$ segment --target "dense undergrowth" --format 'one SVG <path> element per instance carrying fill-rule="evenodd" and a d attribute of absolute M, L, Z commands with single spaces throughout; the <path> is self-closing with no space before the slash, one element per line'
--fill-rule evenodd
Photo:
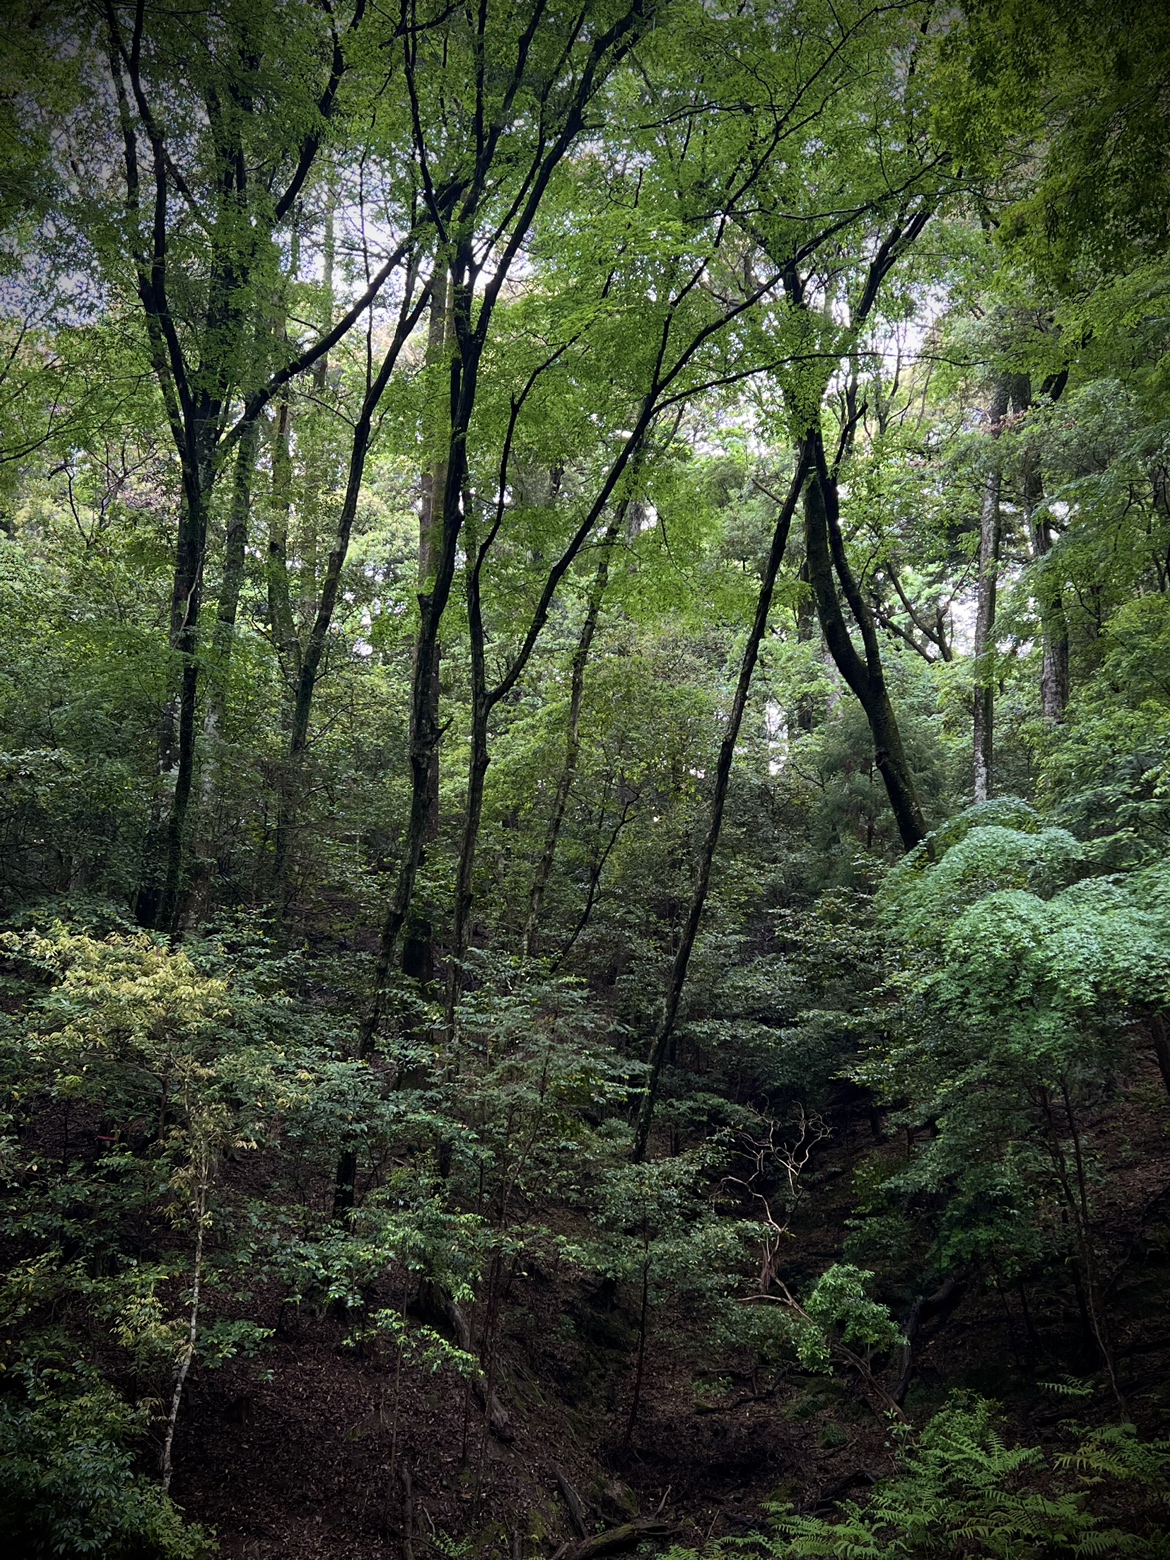
<path fill-rule="evenodd" d="M 1163 863 L 1082 877 L 1095 852 L 1020 803 L 996 802 L 963 815 L 868 895 L 837 891 L 781 916 L 756 955 L 719 968 L 669 1070 L 653 1157 L 630 1163 L 630 1108 L 643 1073 L 619 993 L 507 957 L 476 960 L 454 1047 L 440 1044 L 441 1015 L 413 1002 L 372 1061 L 350 1055 L 343 964 L 304 951 L 278 952 L 255 919 L 174 946 L 126 925 L 112 906 L 52 904 L 40 928 L 5 933 L 4 1519 L 37 1553 L 198 1554 L 209 1540 L 183 1520 L 141 1460 L 145 1434 L 187 1487 L 188 1436 L 213 1434 L 219 1373 L 252 1397 L 292 1328 L 376 1368 L 380 1407 L 369 1455 L 412 1458 L 415 1493 L 435 1475 L 405 1424 L 421 1380 L 434 1377 L 444 1435 L 461 1442 L 463 1510 L 435 1502 L 440 1533 L 527 1531 L 531 1516 L 498 1487 L 492 1453 L 545 1420 L 528 1477 L 556 1485 L 557 1437 L 636 1487 L 645 1445 L 696 1413 L 735 1416 L 740 1397 L 783 1415 L 810 1395 L 824 1450 L 850 1443 L 860 1414 L 872 1491 L 829 1516 L 799 1515 L 806 1476 L 787 1474 L 799 1506 L 777 1509 L 763 1552 L 778 1555 L 995 1554 L 1152 1554 L 1163 1515 L 1162 1386 L 1139 1361 L 1158 1340 L 1161 1228 L 1170 1110 L 1144 1019 L 1166 992 L 1170 902 Z M 1006 1357 L 1002 1410 L 981 1396 L 941 1405 L 948 1385 L 979 1379 L 964 1330 Z M 1042 1448 L 1027 1440 L 1029 1378 L 1066 1409 Z M 336 1218 L 337 1164 L 351 1151 L 359 1165 L 353 1214 Z M 683 1487 L 670 1492 L 672 1519 L 699 1521 L 703 1503 Z M 517 1350 L 527 1308 L 558 1336 Z M 932 1329 L 944 1363 L 921 1366 Z M 822 1372 L 846 1397 L 815 1398 Z"/>

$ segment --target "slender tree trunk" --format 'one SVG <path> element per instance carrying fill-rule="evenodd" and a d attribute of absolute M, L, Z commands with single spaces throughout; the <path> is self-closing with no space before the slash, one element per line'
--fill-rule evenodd
<path fill-rule="evenodd" d="M 992 794 L 994 707 L 994 635 L 1001 532 L 1001 506 L 1002 472 L 997 450 L 993 446 L 990 467 L 985 477 L 981 504 L 977 580 L 977 596 L 973 654 L 975 684 L 973 730 L 973 792 L 975 802 L 986 802 Z M 996 383 L 988 413 L 989 433 L 993 441 L 998 440 L 1009 406 L 1009 387 L 1006 378 Z"/>
<path fill-rule="evenodd" d="M 496 1376 L 500 1278 L 500 1255 L 497 1250 L 493 1255 L 490 1271 L 480 1352 L 484 1365 L 483 1397 L 479 1452 L 472 1500 L 471 1519 L 473 1523 L 478 1521 L 482 1496 L 489 1438 L 492 1432 L 492 1410 L 496 1401 L 494 1389 Z"/>
<path fill-rule="evenodd" d="M 1158 1069 L 1161 1073 L 1166 1092 L 1170 1095 L 1170 1025 L 1162 1012 L 1151 1012 L 1149 1021 L 1151 1042 L 1154 1041 L 1154 1055 L 1158 1060 Z"/>
<path fill-rule="evenodd" d="M 638 1414 L 643 1383 L 649 1314 L 649 1282 L 650 1262 L 648 1256 L 643 1265 L 639 1317 L 639 1335 L 635 1371 L 630 1408 L 622 1443 L 623 1452 L 629 1450 Z"/>
<path fill-rule="evenodd" d="M 207 856 L 196 868 L 193 892 L 187 896 L 183 914 L 184 923 L 205 908 L 215 844 L 217 785 L 219 777 L 219 753 L 226 717 L 228 681 L 240 595 L 245 572 L 247 539 L 257 442 L 257 424 L 255 418 L 246 424 L 237 448 L 232 494 L 225 540 L 224 566 L 213 634 L 213 655 L 203 732 L 205 753 L 200 804 L 204 828 L 208 833 Z"/>
<path fill-rule="evenodd" d="M 1158 1069 L 1161 1073 L 1166 1092 L 1170 1095 L 1170 1022 L 1163 1012 L 1148 1012 L 1145 1022 L 1145 1028 L 1154 1048 L 1154 1058 L 1158 1059 Z"/>
<path fill-rule="evenodd" d="M 422 474 L 419 525 L 418 583 L 420 591 L 433 574 L 442 545 L 442 510 L 447 464 L 441 458 Z M 405 974 L 419 981 L 424 991 L 433 984 L 435 972 L 434 929 L 428 917 L 413 908 L 403 935 L 402 967 Z M 431 366 L 442 365 L 451 331 L 448 310 L 448 273 L 444 264 L 436 265 L 429 311 L 426 359 Z M 429 807 L 419 865 L 425 865 L 427 848 L 439 837 L 440 749 L 437 743 L 431 755 L 427 790 Z M 433 720 L 439 724 L 441 643 L 436 639 L 430 668 L 429 701 Z"/>
<path fill-rule="evenodd" d="M 245 571 L 247 539 L 251 504 L 251 492 L 257 449 L 257 424 L 254 419 L 246 424 L 237 448 L 232 496 L 225 542 L 224 567 L 213 639 L 217 676 L 209 697 L 205 730 L 213 739 L 222 729 L 226 703 L 225 680 L 234 645 L 234 634 Z"/>
<path fill-rule="evenodd" d="M 691 955 L 707 896 L 714 857 L 718 845 L 734 753 L 762 640 L 767 626 L 777 575 L 785 553 L 790 527 L 813 453 L 806 439 L 801 448 L 789 492 L 777 517 L 771 548 L 760 587 L 754 621 L 743 652 L 737 685 L 720 750 L 708 826 L 700 857 L 688 915 L 667 983 L 663 1018 L 650 1055 L 648 1080 L 638 1115 L 633 1152 L 634 1162 L 644 1161 L 663 1069 L 673 1034 Z"/>
<path fill-rule="evenodd" d="M 214 473 L 209 445 L 213 430 L 203 426 L 198 437 L 199 458 L 184 475 L 185 500 L 181 511 L 171 609 L 171 643 L 180 660 L 177 735 L 174 770 L 174 793 L 165 835 L 163 883 L 154 922 L 156 928 L 177 931 L 196 757 L 198 688 L 199 684 L 199 620 L 201 607 L 209 505 Z"/>
<path fill-rule="evenodd" d="M 451 410 L 442 507 L 442 525 L 432 574 L 418 594 L 419 620 L 412 670 L 410 755 L 411 775 L 411 808 L 396 887 L 381 928 L 371 1001 L 359 1038 L 359 1054 L 369 1055 L 384 1011 L 387 981 L 394 962 L 400 936 L 411 909 L 417 875 L 437 805 L 436 760 L 441 734 L 434 669 L 438 655 L 439 633 L 454 582 L 458 546 L 464 519 L 464 480 L 467 460 L 466 441 L 475 400 L 482 347 L 480 337 L 470 326 L 471 290 L 466 282 L 452 288 L 453 349 L 451 357 Z M 466 257 L 457 264 L 460 277 L 469 274 L 469 261 Z"/>
<path fill-rule="evenodd" d="M 815 603 L 809 585 L 808 560 L 801 564 L 799 580 L 802 587 L 796 610 L 797 640 L 801 643 L 811 643 L 819 632 Z M 818 710 L 816 698 L 808 693 L 800 696 L 797 705 L 797 725 L 799 730 L 807 734 L 814 730 L 824 710 Z"/>
<path fill-rule="evenodd" d="M 860 591 L 847 558 L 840 529 L 836 478 L 827 468 L 821 430 L 816 427 L 805 438 L 810 474 L 805 490 L 805 540 L 808 571 L 824 636 L 835 665 L 864 709 L 874 742 L 876 765 L 883 779 L 904 848 L 910 850 L 924 838 L 926 829 L 884 674 L 877 635 L 871 612 Z M 855 648 L 838 600 L 835 573 L 862 637 L 864 660 Z"/>
<path fill-rule="evenodd" d="M 1042 661 L 1040 687 L 1042 716 L 1053 724 L 1063 722 L 1069 694 L 1069 636 L 1063 589 L 1058 575 L 1049 567 L 1040 570 L 1038 603 L 1041 626 Z M 1030 445 L 1025 448 L 1022 466 L 1022 482 L 1025 522 L 1033 558 L 1037 561 L 1044 559 L 1053 547 L 1051 517 L 1043 508 L 1044 492 L 1043 475 L 1038 451 Z M 1013 377 L 1013 407 L 1024 412 L 1033 406 L 1030 378 L 1027 374 Z M 1058 401 L 1067 381 L 1067 371 L 1045 380 L 1041 394 Z"/>
<path fill-rule="evenodd" d="M 358 1163 L 356 1150 L 344 1150 L 339 1154 L 335 1175 L 331 1214 L 332 1219 L 337 1222 L 344 1222 L 352 1214 L 355 1204 Z"/>
<path fill-rule="evenodd" d="M 539 927 L 544 897 L 551 875 L 568 799 L 575 777 L 580 750 L 580 717 L 586 666 L 608 580 L 610 559 L 628 504 L 623 502 L 618 508 L 602 540 L 599 560 L 587 598 L 585 616 L 571 664 L 570 700 L 564 759 L 554 798 L 543 850 L 534 875 L 524 936 L 525 957 L 534 957 L 538 949 Z"/>
<path fill-rule="evenodd" d="M 307 639 L 319 607 L 319 551 L 326 522 L 322 494 L 329 486 L 330 453 L 319 438 L 309 437 L 306 441 L 302 473 L 298 546 L 298 568 L 297 635 L 303 643 Z M 332 323 L 334 303 L 335 228 L 336 185 L 331 169 L 327 184 L 321 263 L 320 322 L 324 333 Z M 329 382 L 330 356 L 324 352 L 312 367 L 312 382 L 315 395 L 324 400 Z"/>
<path fill-rule="evenodd" d="M 1061 1079 L 1062 1100 L 1072 1142 L 1075 1177 L 1075 1194 L 1069 1183 L 1065 1154 L 1058 1135 L 1053 1131 L 1059 1154 L 1058 1165 L 1061 1182 L 1077 1236 L 1085 1278 L 1086 1304 L 1092 1335 L 1101 1354 L 1115 1399 L 1123 1415 L 1128 1417 L 1128 1409 L 1118 1380 L 1114 1352 L 1104 1311 L 1098 1276 L 1088 1195 L 1086 1170 L 1079 1127 L 1066 1080 Z"/>
<path fill-rule="evenodd" d="M 481 607 L 481 573 L 485 561 L 504 514 L 503 500 L 506 460 L 500 474 L 500 500 L 493 525 L 482 547 L 474 543 L 468 551 L 476 559 L 468 575 L 467 597 L 472 669 L 472 745 L 468 798 L 459 864 L 451 971 L 448 981 L 446 1024 L 449 1037 L 454 1034 L 454 1014 L 462 988 L 462 963 L 468 944 L 474 866 L 482 808 L 484 780 L 489 761 L 488 722 L 492 710 L 515 685 L 526 666 L 547 620 L 549 607 L 560 582 L 594 528 L 629 462 L 640 463 L 642 444 L 653 413 L 653 394 L 645 399 L 636 427 L 628 436 L 592 505 L 569 543 L 547 575 L 540 603 L 529 625 L 524 641 L 505 678 L 490 691 L 486 685 L 485 643 Z M 518 414 L 522 401 L 513 403 L 513 421 Z"/>
<path fill-rule="evenodd" d="M 266 567 L 268 620 L 281 677 L 280 723 L 285 733 L 291 731 L 294 699 L 301 671 L 301 645 L 293 614 L 290 584 L 289 546 L 292 499 L 291 406 L 287 387 L 279 399 L 273 431 L 271 455 L 272 477 Z M 283 760 L 276 780 L 277 804 L 275 850 L 272 871 L 272 895 L 277 904 L 283 904 L 285 872 L 292 807 L 289 792 L 294 780 Z"/>
<path fill-rule="evenodd" d="M 1043 635 L 1041 685 L 1041 704 L 1043 717 L 1053 723 L 1063 723 L 1069 695 L 1069 643 L 1067 619 L 1064 608 L 1063 595 L 1058 584 L 1052 586 L 1042 609 L 1042 631 Z"/>
<path fill-rule="evenodd" d="M 467 432 L 474 406 L 481 345 L 470 327 L 471 289 L 466 285 L 451 292 L 459 316 L 450 368 L 450 419 L 441 512 L 441 528 L 433 559 L 434 570 L 418 593 L 419 619 L 412 670 L 410 746 L 411 808 L 397 882 L 381 928 L 370 1002 L 358 1036 L 358 1057 L 371 1056 L 385 1007 L 388 980 L 413 900 L 415 883 L 436 809 L 437 752 L 441 734 L 434 669 L 437 662 L 440 628 L 454 582 L 458 544 L 464 520 L 464 484 Z M 357 1166 L 356 1153 L 347 1152 L 339 1156 L 332 1209 L 334 1218 L 345 1218 L 354 1205 Z M 465 256 L 459 263 L 459 274 L 466 276 L 470 267 Z"/>
<path fill-rule="evenodd" d="M 248 122 L 255 108 L 244 89 L 222 97 L 212 90 L 202 96 L 216 167 L 206 170 L 218 189 L 206 228 L 212 248 L 209 261 L 194 290 L 205 299 L 198 322 L 184 305 L 181 329 L 169 295 L 174 228 L 171 213 L 191 202 L 166 141 L 166 111 L 158 116 L 149 104 L 149 85 L 142 76 L 142 45 L 149 12 L 138 4 L 128 39 L 114 6 L 106 6 L 106 48 L 121 134 L 128 261 L 132 264 L 152 361 L 181 466 L 183 486 L 171 613 L 171 648 L 178 658 L 177 730 L 168 717 L 163 726 L 161 773 L 175 772 L 174 792 L 166 829 L 153 831 L 145 880 L 138 896 L 139 919 L 177 932 L 196 762 L 199 616 L 208 519 L 224 412 L 240 390 L 240 344 L 254 310 L 252 263 L 293 209 L 323 139 L 316 127 L 305 143 L 292 180 L 281 194 L 270 190 L 259 208 L 253 205 L 248 178 Z M 219 38 L 213 54 L 238 83 L 254 65 L 241 34 Z M 331 118 L 347 55 L 336 33 L 327 83 L 317 103 L 323 122 Z M 275 386 L 271 379 L 249 397 L 249 419 L 259 413 Z M 143 140 L 151 150 L 150 194 L 138 156 Z M 349 27 L 358 26 L 363 7 L 359 5 Z"/>
<path fill-rule="evenodd" d="M 632 0 L 629 10 L 596 39 L 587 68 L 578 76 L 575 92 L 561 111 L 559 130 L 551 126 L 531 169 L 529 188 L 518 211 L 512 212 L 510 236 L 501 245 L 495 271 L 485 270 L 475 257 L 475 230 L 489 186 L 490 158 L 476 165 L 458 205 L 459 221 L 448 229 L 449 212 L 441 213 L 433 189 L 426 192 L 431 215 L 448 248 L 450 328 L 450 416 L 442 510 L 442 532 L 432 577 L 419 593 L 419 619 L 411 693 L 411 810 L 396 887 L 381 928 L 372 999 L 360 1036 L 360 1048 L 367 1054 L 372 1048 L 386 1000 L 386 985 L 412 901 L 435 802 L 434 764 L 441 733 L 433 696 L 433 671 L 442 621 L 452 589 L 464 516 L 464 493 L 468 463 L 467 442 L 476 402 L 480 365 L 493 314 L 511 266 L 532 225 L 552 174 L 586 127 L 586 107 L 606 74 L 615 69 L 649 21 L 650 11 L 644 0 Z M 526 73 L 527 34 L 517 64 L 517 86 Z M 526 646 L 540 630 L 547 604 L 543 599 Z M 648 425 L 649 411 L 645 407 L 639 433 Z M 413 64 L 408 59 L 407 73 L 413 83 Z M 554 590 L 559 574 L 549 581 Z"/>
<path fill-rule="evenodd" d="M 1170 1094 L 1170 1025 L 1163 1014 L 1153 1013 L 1147 1022 L 1160 1072 L 1168 1094 Z"/>
<path fill-rule="evenodd" d="M 434 697 L 433 668 L 438 641 L 438 629 L 450 595 L 450 578 L 430 591 L 420 593 L 420 626 L 417 638 L 411 702 L 411 753 L 412 803 L 397 886 L 382 926 L 379 954 L 375 971 L 375 993 L 365 1027 L 364 1047 L 370 1046 L 382 1012 L 385 983 L 394 960 L 398 939 L 410 909 L 416 879 L 437 802 L 434 792 L 435 758 L 441 734 Z"/>
<path fill-rule="evenodd" d="M 372 431 L 370 408 L 366 407 L 354 431 L 346 491 L 338 519 L 315 617 L 300 655 L 292 707 L 285 777 L 277 823 L 274 876 L 279 894 L 285 891 L 292 836 L 296 826 L 301 773 L 307 748 L 313 700 L 337 600 Z"/>
<path fill-rule="evenodd" d="M 431 671 L 442 613 L 449 599 L 454 573 L 456 547 L 467 507 L 462 485 L 466 471 L 466 427 L 452 433 L 446 477 L 442 546 L 433 590 L 420 593 L 420 626 L 415 656 L 412 689 L 412 810 L 397 888 L 382 929 L 373 1000 L 362 1033 L 362 1047 L 371 1047 L 381 1017 L 387 980 L 398 939 L 409 912 L 432 805 L 433 761 L 440 735 L 437 702 L 431 702 Z M 456 906 L 466 929 L 479 819 L 475 789 L 486 771 L 486 718 L 518 682 L 542 633 L 558 586 L 593 530 L 632 459 L 636 459 L 654 415 L 656 388 L 647 395 L 637 420 L 584 519 L 549 573 L 522 645 L 504 679 L 491 690 L 483 689 L 483 622 L 471 634 L 479 639 L 481 699 L 473 698 L 473 715 L 479 731 L 478 753 L 473 739 L 472 772 L 469 776 L 469 803 L 460 858 L 461 886 Z M 475 384 L 468 384 L 469 372 L 452 362 L 453 402 L 459 416 L 469 418 Z M 469 573 L 468 600 L 478 614 L 479 573 L 503 516 L 502 503 L 494 524 Z M 470 369 L 478 373 L 478 351 L 475 347 Z M 458 984 L 461 952 L 454 959 Z M 448 1013 L 453 1002 L 448 984 Z M 454 416 L 452 430 L 461 429 Z M 478 781 L 473 771 L 482 765 Z"/>
<path fill-rule="evenodd" d="M 196 1224 L 192 1282 L 192 1294 L 188 1317 L 187 1337 L 180 1354 L 160 1462 L 162 1490 L 167 1493 L 171 1484 L 173 1444 L 184 1388 L 196 1351 L 201 1295 L 204 1236 L 207 1220 L 211 1173 L 211 1146 L 206 1139 L 200 1139 L 197 1146 L 196 1187 L 193 1209 Z"/>
<path fill-rule="evenodd" d="M 373 433 L 373 418 L 400 352 L 425 303 L 427 294 L 425 289 L 412 307 L 411 298 L 415 276 L 413 268 L 407 272 L 406 291 L 395 333 L 375 379 L 368 386 L 352 438 L 346 487 L 322 581 L 316 612 L 299 658 L 287 753 L 286 772 L 277 824 L 274 877 L 279 904 L 285 897 L 291 841 L 295 830 L 301 778 L 308 741 L 313 700 L 328 642 Z"/>
<path fill-rule="evenodd" d="M 603 804 L 598 824 L 599 842 L 592 855 L 585 901 L 574 927 L 557 952 L 551 966 L 553 972 L 559 970 L 588 925 L 597 901 L 603 872 L 622 832 L 629 822 L 639 797 L 638 792 L 626 792 L 621 798 L 621 809 L 604 845 L 600 845 L 600 831 L 604 824 L 605 805 Z M 624 781 L 618 781 L 618 793 L 624 792 Z"/>
<path fill-rule="evenodd" d="M 1038 605 L 1041 623 L 1042 660 L 1040 688 L 1042 716 L 1053 724 L 1063 722 L 1069 694 L 1069 635 L 1062 588 L 1058 577 L 1050 567 L 1041 571 Z M 1042 560 L 1052 551 L 1053 539 L 1048 517 L 1041 510 L 1043 499 L 1043 480 L 1038 454 L 1030 449 L 1025 452 L 1023 476 L 1024 509 L 1033 555 L 1036 560 Z"/>
<path fill-rule="evenodd" d="M 470 940 L 474 864 L 481 820 L 486 775 L 490 761 L 488 726 L 492 705 L 484 681 L 484 643 L 481 617 L 477 608 L 471 635 L 472 674 L 472 723 L 467 795 L 462 844 L 457 871 L 452 947 L 447 980 L 446 1024 L 449 1043 L 454 1039 L 457 1006 L 463 991 L 463 966 Z"/>
<path fill-rule="evenodd" d="M 271 460 L 272 477 L 266 573 L 269 624 L 281 669 L 288 687 L 294 687 L 299 672 L 300 646 L 292 614 L 288 554 L 292 481 L 291 433 L 291 408 L 286 388 L 278 404 L 272 439 Z M 286 719 L 287 704 L 281 716 Z"/>

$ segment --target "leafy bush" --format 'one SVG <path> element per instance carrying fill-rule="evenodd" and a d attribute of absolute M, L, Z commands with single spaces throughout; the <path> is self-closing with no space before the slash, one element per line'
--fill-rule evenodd
<path fill-rule="evenodd" d="M 955 917 L 986 896 L 998 891 L 1025 890 L 1046 899 L 1082 874 L 1085 850 L 1064 828 L 1040 827 L 1032 809 L 1014 799 L 1004 798 L 970 808 L 921 845 L 887 875 L 880 897 L 895 936 L 915 947 L 936 948 L 944 938 Z"/>
<path fill-rule="evenodd" d="M 835 1264 L 818 1278 L 803 1304 L 803 1310 L 811 1324 L 798 1335 L 796 1346 L 799 1358 L 808 1369 L 829 1369 L 832 1342 L 837 1336 L 849 1348 L 861 1351 L 867 1361 L 875 1354 L 884 1353 L 904 1341 L 887 1308 L 867 1295 L 865 1287 L 874 1274 L 849 1264 Z"/>
<path fill-rule="evenodd" d="M 214 1547 L 202 1528 L 185 1525 L 182 1515 L 153 1479 L 136 1472 L 131 1445 L 145 1430 L 150 1408 L 127 1405 L 96 1373 L 77 1360 L 68 1369 L 23 1367 L 8 1374 L 0 1403 L 0 1529 L 21 1555 L 65 1557 L 96 1556 L 101 1560 L 198 1560 Z"/>

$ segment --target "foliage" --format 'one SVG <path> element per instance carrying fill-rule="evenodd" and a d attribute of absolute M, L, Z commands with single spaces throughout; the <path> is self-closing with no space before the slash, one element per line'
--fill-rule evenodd
<path fill-rule="evenodd" d="M 797 1355 L 806 1368 L 828 1370 L 832 1357 L 831 1344 L 835 1336 L 855 1350 L 860 1350 L 866 1360 L 886 1352 L 903 1341 L 887 1308 L 869 1297 L 865 1284 L 875 1275 L 850 1264 L 836 1264 L 819 1277 L 800 1307 L 811 1324 L 797 1336 Z"/>
<path fill-rule="evenodd" d="M 832 1556 L 860 1560 L 864 1557 L 948 1555 L 960 1544 L 965 1553 L 1011 1560 L 1042 1554 L 1069 1556 L 1163 1552 L 1161 1537 L 1122 1530 L 1088 1508 L 1086 1485 L 1105 1475 L 1119 1482 L 1165 1477 L 1168 1449 L 1166 1443 L 1141 1443 L 1130 1425 L 1091 1433 L 1075 1451 L 1052 1462 L 1039 1447 L 1009 1446 L 997 1425 L 994 1404 L 979 1399 L 954 1402 L 937 1413 L 916 1437 L 906 1433 L 898 1450 L 899 1472 L 880 1483 L 865 1503 L 847 1502 L 833 1519 L 778 1512 L 771 1536 L 737 1550 L 786 1558 Z M 1089 1475 L 1071 1483 L 1052 1475 L 1075 1468 Z"/>
<path fill-rule="evenodd" d="M 1066 830 L 1055 828 L 1025 830 L 981 820 L 986 812 L 1003 815 L 1005 798 L 975 806 L 951 822 L 960 827 L 947 838 L 931 838 L 892 870 L 882 885 L 882 898 L 897 936 L 920 946 L 934 946 L 972 904 L 995 892 L 1018 889 L 1046 899 L 1077 874 L 1085 855 L 1079 842 Z"/>
<path fill-rule="evenodd" d="M 1166 1442 L 1143 1442 L 1129 1423 L 1084 1433 L 1075 1450 L 1052 1458 L 1040 1447 L 1010 1446 L 1003 1438 L 995 1405 L 984 1399 L 957 1396 L 917 1433 L 902 1429 L 897 1448 L 898 1472 L 880 1482 L 865 1503 L 844 1502 L 832 1517 L 799 1515 L 786 1506 L 775 1506 L 771 1533 L 744 1540 L 725 1540 L 701 1553 L 761 1554 L 795 1560 L 799 1557 L 833 1556 L 848 1560 L 894 1556 L 921 1557 L 954 1553 L 957 1542 L 967 1554 L 1014 1560 L 1039 1555 L 1163 1554 L 1154 1505 L 1164 1500 L 1168 1450 Z M 1140 1533 L 1119 1527 L 1091 1509 L 1090 1497 L 1124 1484 L 1138 1484 L 1151 1496 L 1148 1528 Z M 677 1560 L 693 1551 L 670 1550 Z"/>
<path fill-rule="evenodd" d="M 198 1527 L 184 1524 L 181 1514 L 151 1479 L 135 1470 L 134 1446 L 150 1416 L 149 1406 L 129 1407 L 84 1361 L 43 1358 L 10 1372 L 0 1399 L 0 1521 L 8 1538 L 29 1556 L 157 1557 L 168 1560 L 197 1560 L 214 1549 L 211 1538 Z"/>
<path fill-rule="evenodd" d="M 37 1553 L 198 1554 L 209 1542 L 164 1493 L 208 1379 L 254 1382 L 304 1335 L 337 1346 L 366 1386 L 392 1361 L 388 1488 L 403 1489 L 406 1549 L 424 1532 L 402 1403 L 416 1387 L 462 1424 L 459 1478 L 433 1481 L 461 1528 L 438 1547 L 520 1541 L 513 1482 L 489 1441 L 564 1375 L 580 1456 L 669 1435 L 676 1377 L 751 1381 L 751 1399 L 861 1390 L 879 1420 L 918 1390 L 923 1317 L 947 1326 L 948 1294 L 1007 1309 L 1017 1375 L 1067 1378 L 1098 1368 L 1124 1408 L 1165 1213 L 1153 1166 L 1170 1078 L 1170 469 L 1165 18 L 1157 5 L 744 0 L 484 0 L 477 8 L 294 0 L 77 8 L 16 4 L 0 58 L 0 664 L 0 1514 Z M 1126 1430 L 1063 1431 L 1059 1450 L 1018 1447 L 979 1400 L 897 1437 L 898 1473 L 833 1517 L 781 1512 L 767 1554 L 1123 1553 L 1114 1484 L 1162 1478 L 1163 1447 Z"/>

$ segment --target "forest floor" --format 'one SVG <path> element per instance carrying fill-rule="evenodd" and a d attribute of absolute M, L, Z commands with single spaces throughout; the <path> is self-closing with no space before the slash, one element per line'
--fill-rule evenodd
<path fill-rule="evenodd" d="M 492 1433 L 467 1382 L 452 1371 L 402 1363 L 387 1342 L 346 1343 L 353 1324 L 325 1310 L 292 1312 L 274 1292 L 268 1299 L 275 1336 L 259 1360 L 193 1372 L 176 1445 L 175 1496 L 190 1517 L 214 1529 L 229 1560 L 376 1560 L 469 1554 L 506 1560 L 551 1555 L 567 1540 L 658 1512 L 686 1544 L 760 1528 L 770 1500 L 823 1511 L 840 1498 L 857 1497 L 892 1468 L 890 1433 L 848 1377 L 753 1371 L 732 1355 L 713 1359 L 697 1319 L 663 1306 L 648 1346 L 641 1407 L 627 1441 L 637 1319 L 615 1298 L 561 1265 L 528 1265 L 504 1288 L 495 1375 L 511 1426 L 510 1441 Z M 1062 1421 L 1101 1422 L 1119 1414 L 1084 1335 L 1076 1293 L 1049 1275 L 1023 1287 L 969 1280 L 950 1313 L 927 1321 L 917 1339 L 907 1413 L 918 1421 L 960 1387 L 1002 1403 L 1013 1436 L 1034 1446 L 1060 1438 Z M 1145 1432 L 1165 1434 L 1170 1412 L 1170 1348 L 1165 1297 L 1170 1248 L 1170 1106 L 1155 1070 L 1141 1058 L 1125 1094 L 1084 1128 L 1100 1153 L 1101 1177 L 1094 1194 L 1116 1355 L 1129 1413 Z M 797 1292 L 839 1257 L 853 1208 L 854 1171 L 865 1157 L 906 1155 L 905 1134 L 876 1140 L 845 1114 L 819 1152 L 785 1252 L 785 1279 Z M 1070 1377 L 1096 1380 L 1095 1395 L 1075 1399 L 1036 1386 Z M 393 1274 L 374 1303 L 401 1303 Z"/>

